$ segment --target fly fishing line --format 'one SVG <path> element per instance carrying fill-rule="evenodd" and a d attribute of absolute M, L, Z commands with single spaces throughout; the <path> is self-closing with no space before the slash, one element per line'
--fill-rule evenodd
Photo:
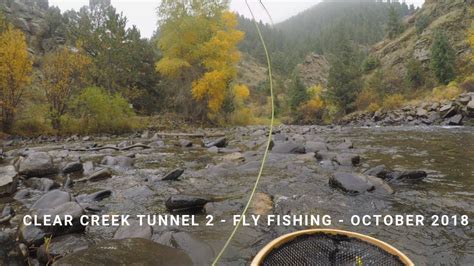
<path fill-rule="evenodd" d="M 274 97 L 273 90 L 272 71 L 270 58 L 267 47 L 260 29 L 256 20 L 253 12 L 247 0 L 244 0 L 247 6 L 251 15 L 264 50 L 265 52 L 268 68 L 268 73 L 270 90 L 271 110 L 271 114 L 270 127 L 266 147 L 258 175 L 246 205 L 241 214 L 241 218 L 245 216 L 257 190 L 263 171 L 270 147 L 272 139 L 273 128 L 274 120 Z M 228 247 L 235 235 L 241 225 L 242 219 L 239 219 L 232 232 L 221 250 L 211 265 L 213 266 L 217 265 L 217 264 Z M 269 12 L 267 10 L 260 0 L 260 3 L 264 8 L 267 13 Z"/>

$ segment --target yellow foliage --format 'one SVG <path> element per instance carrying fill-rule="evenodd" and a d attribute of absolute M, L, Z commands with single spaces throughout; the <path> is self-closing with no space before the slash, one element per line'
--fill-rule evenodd
<path fill-rule="evenodd" d="M 381 108 L 379 104 L 377 103 L 371 103 L 366 109 L 366 111 L 371 112 L 375 112 L 379 110 Z"/>
<path fill-rule="evenodd" d="M 242 84 L 239 84 L 234 86 L 234 95 L 237 101 L 241 102 L 248 98 L 250 93 L 248 88 L 247 86 Z"/>
<path fill-rule="evenodd" d="M 232 92 L 231 84 L 236 75 L 236 65 L 240 59 L 240 54 L 236 47 L 237 43 L 243 38 L 243 32 L 236 30 L 237 22 L 235 14 L 229 12 L 225 6 L 219 4 L 196 1 L 192 3 L 173 1 L 164 1 L 158 10 L 164 19 L 160 23 L 160 37 L 158 45 L 163 54 L 163 58 L 155 64 L 157 71 L 168 78 L 181 80 L 190 85 L 193 99 L 207 103 L 208 117 L 216 117 L 216 113 L 220 110 L 227 94 Z M 244 87 L 235 87 L 236 96 L 243 98 L 248 97 L 248 88 L 245 92 Z"/>
<path fill-rule="evenodd" d="M 246 107 L 242 107 L 235 110 L 230 116 L 229 122 L 233 125 L 245 126 L 248 125 L 253 124 L 255 121 L 252 110 L 250 108 Z"/>
<path fill-rule="evenodd" d="M 322 122 L 325 111 L 325 103 L 321 96 L 323 91 L 322 85 L 317 85 L 307 89 L 307 92 L 310 98 L 310 99 L 300 105 L 297 109 L 297 118 L 300 123 L 318 123 Z"/>
<path fill-rule="evenodd" d="M 321 96 L 321 95 L 323 91 L 323 87 L 319 84 L 314 86 L 313 86 L 307 89 L 308 96 L 312 98 L 313 97 L 317 97 Z"/>
<path fill-rule="evenodd" d="M 389 110 L 393 110 L 399 108 L 404 104 L 405 100 L 402 94 L 397 93 L 385 97 L 383 101 L 383 108 Z"/>
<path fill-rule="evenodd" d="M 29 57 L 27 50 L 27 46 L 24 35 L 21 31 L 13 28 L 12 26 L 8 25 L 5 30 L 0 35 L 0 106 L 3 115 L 2 120 L 3 128 L 5 131 L 9 131 L 13 123 L 16 110 L 20 103 L 26 87 L 30 84 L 31 80 L 32 62 Z"/>
<path fill-rule="evenodd" d="M 53 127 L 58 130 L 60 117 L 65 114 L 69 101 L 74 92 L 76 92 L 85 81 L 85 74 L 88 66 L 90 65 L 91 61 L 88 57 L 76 52 L 64 48 L 46 56 L 42 66 L 43 78 L 41 83 L 52 111 Z"/>
<path fill-rule="evenodd" d="M 369 108 L 372 104 L 375 104 L 379 105 L 380 99 L 379 101 L 379 97 L 376 91 L 375 90 L 367 88 L 365 88 L 357 95 L 356 102 L 355 101 L 358 110 L 365 110 Z M 371 107 L 374 108 L 374 106 Z"/>
<path fill-rule="evenodd" d="M 463 92 L 463 89 L 459 88 L 455 82 L 451 82 L 446 86 L 437 87 L 433 89 L 431 94 L 429 98 L 433 100 L 440 101 L 445 99 L 450 100 L 456 97 Z"/>

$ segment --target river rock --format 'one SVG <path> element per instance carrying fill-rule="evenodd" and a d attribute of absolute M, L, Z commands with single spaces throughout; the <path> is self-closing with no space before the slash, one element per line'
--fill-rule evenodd
<path fill-rule="evenodd" d="M 339 165 L 344 166 L 356 166 L 360 164 L 360 156 L 356 154 L 342 153 L 343 154 L 338 154 L 335 159 L 335 160 Z"/>
<path fill-rule="evenodd" d="M 425 109 L 421 108 L 418 108 L 416 112 L 416 116 L 419 117 L 424 117 L 426 118 L 428 114 L 428 113 Z"/>
<path fill-rule="evenodd" d="M 212 249 L 209 245 L 202 241 L 185 232 L 165 232 L 156 240 L 156 242 L 170 247 L 179 249 L 184 251 L 188 254 L 194 265 L 210 265 L 215 255 Z"/>
<path fill-rule="evenodd" d="M 189 257 L 184 251 L 159 244 L 145 239 L 137 238 L 135 239 L 108 240 L 86 249 L 71 254 L 57 261 L 54 265 L 154 265 L 159 266 L 172 265 L 189 266 L 194 264 Z"/>
<path fill-rule="evenodd" d="M 33 177 L 35 178 L 31 178 L 25 181 L 25 184 L 29 187 L 33 189 L 42 191 L 47 192 L 60 187 L 61 186 L 54 181 L 50 179 L 46 178 L 39 178 Z"/>
<path fill-rule="evenodd" d="M 3 167 L 0 167 L 0 198 L 3 197 L 9 196 L 16 192 L 17 188 L 17 174 L 14 167 L 12 166 L 7 166 Z"/>
<path fill-rule="evenodd" d="M 35 210 L 46 209 L 52 209 L 58 206 L 67 202 L 70 202 L 72 199 L 72 195 L 67 192 L 59 190 L 52 190 L 44 195 L 40 198 L 32 205 L 31 209 Z"/>
<path fill-rule="evenodd" d="M 204 147 L 209 148 L 213 147 L 224 148 L 227 144 L 227 138 L 223 137 L 213 140 L 203 140 L 203 143 Z"/>
<path fill-rule="evenodd" d="M 115 233 L 113 239 L 120 239 L 137 238 L 141 238 L 150 240 L 152 236 L 153 232 L 153 231 L 152 227 L 146 224 L 146 222 L 142 225 L 141 226 L 138 220 L 130 220 L 128 225 L 120 226 Z"/>
<path fill-rule="evenodd" d="M 338 144 L 335 148 L 335 149 L 340 150 L 354 149 L 353 148 L 353 143 L 349 140 L 345 139 L 343 143 Z"/>
<path fill-rule="evenodd" d="M 271 197 L 269 195 L 260 192 L 255 194 L 255 196 L 252 201 L 251 207 L 251 211 L 253 214 L 260 215 L 264 215 L 269 214 L 273 207 L 273 202 Z"/>
<path fill-rule="evenodd" d="M 88 177 L 81 179 L 75 181 L 78 182 L 87 182 L 85 181 L 95 182 L 107 179 L 112 177 L 112 172 L 108 169 L 102 169 L 93 173 L 89 176 Z"/>
<path fill-rule="evenodd" d="M 168 198 L 165 204 L 167 209 L 170 211 L 198 211 L 203 209 L 205 204 L 208 203 L 209 200 L 205 198 L 201 197 L 184 195 L 172 195 L 172 196 Z"/>
<path fill-rule="evenodd" d="M 388 184 L 383 180 L 379 178 L 372 176 L 367 176 L 367 178 L 371 184 L 373 184 L 375 188 L 374 193 L 381 194 L 393 194 L 394 192 L 394 191 L 390 186 L 389 184 Z"/>
<path fill-rule="evenodd" d="M 63 167 L 62 171 L 64 174 L 75 173 L 80 173 L 84 171 L 84 169 L 82 163 L 78 162 L 70 162 Z"/>
<path fill-rule="evenodd" d="M 467 105 L 466 107 L 468 115 L 470 116 L 468 117 L 474 117 L 474 100 L 471 100 Z"/>
<path fill-rule="evenodd" d="M 179 177 L 184 173 L 184 169 L 182 169 L 178 168 L 166 174 L 162 179 L 164 181 L 174 181 L 178 180 Z"/>
<path fill-rule="evenodd" d="M 370 182 L 366 176 L 354 173 L 346 172 L 336 172 L 329 178 L 329 183 L 332 187 L 340 189 L 345 192 L 352 194 L 357 194 L 365 192 L 374 190 L 374 185 Z"/>
<path fill-rule="evenodd" d="M 42 152 L 34 152 L 29 154 L 26 158 L 20 162 L 19 167 L 19 174 L 28 177 L 41 177 L 57 173 L 57 170 L 54 165 L 52 157 L 48 153 Z"/>
<path fill-rule="evenodd" d="M 76 197 L 77 202 L 86 203 L 97 201 L 95 202 L 101 201 L 106 198 L 110 197 L 112 195 L 112 191 L 110 190 L 103 190 L 90 194 L 83 194 Z"/>
<path fill-rule="evenodd" d="M 103 158 L 101 162 L 102 165 L 112 166 L 116 166 L 123 169 L 128 169 L 132 167 L 133 167 L 134 161 L 132 158 L 125 156 L 119 156 L 115 157 L 109 156 L 107 156 Z"/>
<path fill-rule="evenodd" d="M 84 212 L 81 206 L 75 202 L 71 201 L 60 205 L 52 209 L 43 209 L 37 210 L 34 214 L 38 215 L 38 220 L 42 221 L 44 216 L 50 215 L 52 221 L 60 218 L 62 225 L 45 226 L 41 228 L 46 232 L 51 233 L 54 237 L 58 236 L 73 233 L 79 233 L 85 231 L 85 226 L 80 223 L 80 219 Z M 72 225 L 65 225 L 66 216 L 72 217 Z"/>
<path fill-rule="evenodd" d="M 45 231 L 38 227 L 36 227 L 32 225 L 27 225 L 27 226 L 22 223 L 20 225 L 18 236 L 18 237 L 21 242 L 26 244 L 28 246 L 34 246 L 38 247 L 42 245 L 46 236 L 51 236 L 51 234 L 45 232 Z"/>
<path fill-rule="evenodd" d="M 190 141 L 185 139 L 181 139 L 180 141 L 179 139 L 179 144 L 180 146 L 186 148 L 194 146 L 192 145 L 194 144 Z"/>
<path fill-rule="evenodd" d="M 427 173 L 425 171 L 421 171 L 417 170 L 419 171 L 397 171 L 389 172 L 387 175 L 387 179 L 389 180 L 398 181 L 396 180 L 416 181 L 421 180 L 427 177 Z"/>
<path fill-rule="evenodd" d="M 305 149 L 307 153 L 323 151 L 327 151 L 328 149 L 327 144 L 323 142 L 307 141 L 305 147 Z"/>
<path fill-rule="evenodd" d="M 365 171 L 364 172 L 365 175 L 377 177 L 383 179 L 387 179 L 387 175 L 389 172 L 387 170 L 385 165 L 378 165 L 378 166 L 371 168 Z"/>
<path fill-rule="evenodd" d="M 287 141 L 285 142 L 275 142 L 275 144 L 271 151 L 272 153 L 287 154 L 302 154 L 306 153 L 304 145 L 298 144 L 292 141 Z"/>
<path fill-rule="evenodd" d="M 51 239 L 46 251 L 46 248 L 44 244 L 39 247 L 36 252 L 37 257 L 39 261 L 46 264 L 52 260 L 56 261 L 57 260 L 67 255 L 78 251 L 83 250 L 88 248 L 90 244 L 86 237 L 80 234 L 71 234 L 67 235 L 61 236 Z"/>
<path fill-rule="evenodd" d="M 463 116 L 460 114 L 456 114 L 458 115 L 455 115 L 448 120 L 448 125 L 462 125 Z"/>

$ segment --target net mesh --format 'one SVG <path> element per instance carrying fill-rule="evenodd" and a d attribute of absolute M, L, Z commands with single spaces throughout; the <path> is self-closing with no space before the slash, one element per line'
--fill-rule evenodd
<path fill-rule="evenodd" d="M 405 265 L 398 257 L 391 254 L 376 246 L 358 239 L 342 235 L 336 235 L 320 233 L 315 234 L 302 235 L 272 250 L 264 259 L 262 265 L 266 266 L 281 265 L 353 265 L 357 266 L 362 265 L 382 265 L 380 266 Z"/>

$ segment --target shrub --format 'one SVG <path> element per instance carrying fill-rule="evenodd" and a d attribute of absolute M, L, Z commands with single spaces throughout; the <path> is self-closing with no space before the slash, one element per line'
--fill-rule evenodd
<path fill-rule="evenodd" d="M 380 65 L 380 61 L 375 57 L 371 55 L 369 55 L 363 62 L 362 66 L 362 70 L 366 73 L 367 73 L 379 67 Z"/>
<path fill-rule="evenodd" d="M 430 98 L 434 100 L 439 101 L 447 99 L 450 100 L 454 98 L 463 92 L 463 89 L 459 88 L 455 82 L 451 82 L 446 86 L 437 87 L 432 90 L 431 96 Z"/>
<path fill-rule="evenodd" d="M 23 136 L 30 136 L 28 137 L 36 136 L 45 135 L 53 133 L 53 130 L 50 126 L 50 122 L 45 118 L 48 114 L 49 110 L 48 106 L 39 104 L 38 105 L 32 104 L 22 109 L 22 111 L 18 118 L 18 120 L 14 122 L 12 133 L 16 135 Z"/>
<path fill-rule="evenodd" d="M 425 28 L 429 25 L 430 21 L 428 16 L 423 15 L 416 19 L 415 23 L 416 33 L 419 35 L 423 32 Z"/>
<path fill-rule="evenodd" d="M 393 110 L 399 108 L 404 104 L 405 100 L 402 94 L 397 93 L 385 97 L 383 101 L 383 105 L 382 107 L 387 110 Z"/>
<path fill-rule="evenodd" d="M 242 126 L 253 124 L 255 121 L 252 110 L 249 108 L 242 107 L 237 109 L 231 114 L 229 118 L 229 122 L 231 125 Z"/>
<path fill-rule="evenodd" d="M 474 92 L 474 76 L 471 76 L 467 78 L 463 81 L 463 83 L 459 85 L 460 88 L 468 92 Z"/>
<path fill-rule="evenodd" d="M 111 95 L 106 93 L 103 89 L 95 87 L 85 88 L 78 96 L 73 99 L 71 106 L 72 111 L 69 115 L 64 117 L 64 124 L 65 131 L 69 131 L 72 133 L 122 133 L 136 130 L 139 126 L 138 120 L 128 102 L 119 94 Z"/>
<path fill-rule="evenodd" d="M 378 93 L 374 90 L 370 88 L 364 88 L 358 95 L 356 101 L 356 105 L 358 110 L 364 110 L 368 108 L 372 103 L 377 103 L 380 101 L 379 98 Z"/>
<path fill-rule="evenodd" d="M 379 104 L 375 103 L 371 103 L 366 109 L 366 111 L 371 112 L 375 112 L 379 110 L 381 108 Z"/>

